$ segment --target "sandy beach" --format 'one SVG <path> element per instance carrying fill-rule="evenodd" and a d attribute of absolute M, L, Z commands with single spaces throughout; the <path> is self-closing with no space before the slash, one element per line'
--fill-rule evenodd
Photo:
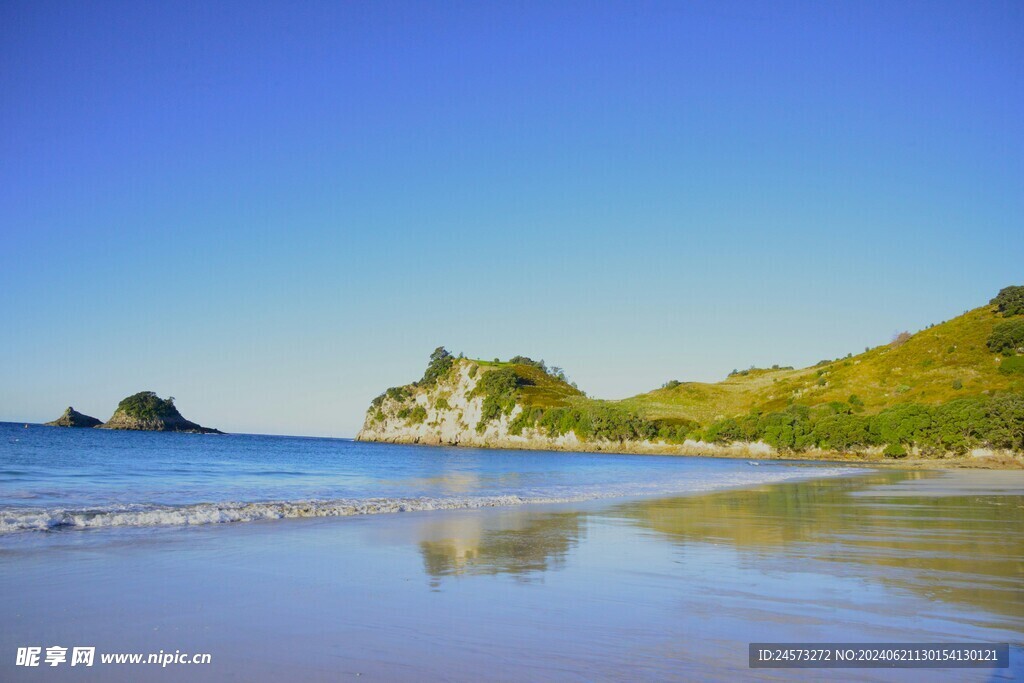
<path fill-rule="evenodd" d="M 114 665 L 53 669 L 54 678 L 85 681 L 471 680 L 821 680 L 823 671 L 752 670 L 747 667 L 747 644 L 752 641 L 923 642 L 983 641 L 1011 642 L 1011 670 L 828 670 L 830 680 L 1008 681 L 1021 674 L 1024 617 L 1024 478 L 1017 473 L 886 471 L 677 497 L 476 510 L 420 512 L 337 519 L 286 520 L 190 528 L 112 529 L 19 535 L 3 545 L 0 649 L 12 653 L 22 645 L 88 645 L 104 652 L 210 652 L 209 665 Z M 0 679 L 32 680 L 40 671 L 14 667 L 12 657 L 0 661 Z"/>

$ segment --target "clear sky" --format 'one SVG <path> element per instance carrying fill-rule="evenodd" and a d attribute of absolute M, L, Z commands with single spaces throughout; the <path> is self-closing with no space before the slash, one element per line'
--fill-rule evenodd
<path fill-rule="evenodd" d="M 175 397 L 185 417 L 229 431 L 352 436 L 370 399 L 386 387 L 418 379 L 435 345 L 484 359 L 524 354 L 561 366 L 591 395 L 613 399 L 649 390 L 669 379 L 718 380 L 735 367 L 806 364 L 856 351 L 986 303 L 1003 285 L 1024 283 L 1024 2 L 167 2 L 6 2 L 0 14 L 0 420 L 52 420 L 68 405 L 105 420 L 123 396 L 145 388 Z"/>

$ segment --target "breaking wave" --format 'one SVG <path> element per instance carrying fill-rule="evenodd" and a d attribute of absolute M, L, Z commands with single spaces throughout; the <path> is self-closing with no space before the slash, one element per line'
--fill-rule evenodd
<path fill-rule="evenodd" d="M 852 470 L 845 468 L 816 468 L 797 475 L 792 470 L 773 472 L 760 471 L 746 475 L 735 475 L 699 481 L 678 482 L 674 485 L 656 484 L 635 484 L 609 489 L 548 492 L 544 495 L 506 495 L 459 497 L 384 498 L 251 502 L 217 502 L 175 505 L 135 504 L 83 509 L 21 507 L 0 509 L 0 534 L 24 531 L 48 531 L 110 527 L 186 526 L 294 518 L 337 517 L 422 511 L 470 509 L 541 504 L 570 503 L 609 498 L 696 493 L 736 487 L 778 483 L 783 481 L 848 474 Z"/>

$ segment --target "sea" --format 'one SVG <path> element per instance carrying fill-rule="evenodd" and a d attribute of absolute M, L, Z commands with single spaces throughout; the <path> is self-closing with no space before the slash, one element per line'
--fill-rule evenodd
<path fill-rule="evenodd" d="M 495 507 L 693 493 L 848 473 L 852 470 L 834 465 L 666 456 L 481 449 L 368 443 L 348 439 L 235 434 L 218 435 L 63 428 L 0 422 L 0 535 L 111 527 L 186 526 L 304 517 L 325 517 Z"/>

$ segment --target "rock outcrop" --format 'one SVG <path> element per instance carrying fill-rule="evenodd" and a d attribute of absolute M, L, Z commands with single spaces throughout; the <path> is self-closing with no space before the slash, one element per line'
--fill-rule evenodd
<path fill-rule="evenodd" d="M 356 440 L 381 442 L 498 448 L 583 451 L 653 452 L 658 450 L 654 444 L 640 440 L 626 443 L 602 438 L 581 438 L 573 431 L 553 433 L 531 421 L 521 425 L 520 414 L 536 407 L 523 398 L 523 388 L 541 393 L 546 405 L 564 405 L 584 396 L 578 389 L 538 368 L 527 364 L 497 363 L 450 358 L 441 371 L 433 372 L 429 368 L 423 381 L 390 389 L 373 401 Z M 494 397 L 492 383 L 483 379 L 490 373 L 514 371 L 521 388 L 510 394 Z M 497 402 L 502 404 L 502 409 L 494 409 Z"/>
<path fill-rule="evenodd" d="M 538 424 L 515 425 L 523 412 L 535 409 L 519 398 L 510 409 L 488 417 L 486 393 L 477 389 L 486 373 L 496 371 L 495 364 L 463 359 L 453 359 L 450 368 L 435 381 L 392 388 L 373 401 L 356 440 L 374 442 L 511 449 L 660 454 L 712 455 L 726 457 L 763 458 L 777 456 L 775 450 L 763 443 L 710 444 L 691 440 L 677 444 L 669 444 L 652 437 L 626 440 L 596 437 L 582 438 L 573 431 L 556 434 Z M 582 394 L 559 380 L 550 380 L 547 399 L 561 391 L 561 400 Z M 528 386 L 537 387 L 545 376 L 527 366 L 516 366 L 517 371 L 527 375 Z"/>
<path fill-rule="evenodd" d="M 128 397 L 121 401 L 113 416 L 99 428 L 106 429 L 146 431 L 169 431 L 212 434 L 222 434 L 219 430 L 205 427 L 185 419 L 175 407 L 173 397 L 163 400 L 152 391 L 144 391 Z"/>
<path fill-rule="evenodd" d="M 51 422 L 43 423 L 47 426 L 63 427 L 82 428 L 92 428 L 101 425 L 102 421 L 74 410 L 70 405 L 59 418 Z"/>
<path fill-rule="evenodd" d="M 509 416 L 487 423 L 485 428 L 478 432 L 477 427 L 481 420 L 484 396 L 474 395 L 475 387 L 485 371 L 468 361 L 458 360 L 446 377 L 429 387 L 409 386 L 390 390 L 374 401 L 367 415 L 362 429 L 357 436 L 357 440 L 403 443 L 418 443 L 440 445 L 489 446 L 512 445 L 508 431 Z M 519 446 L 524 446 L 529 437 L 518 436 L 515 440 Z M 515 415 L 522 409 L 517 405 Z"/>

